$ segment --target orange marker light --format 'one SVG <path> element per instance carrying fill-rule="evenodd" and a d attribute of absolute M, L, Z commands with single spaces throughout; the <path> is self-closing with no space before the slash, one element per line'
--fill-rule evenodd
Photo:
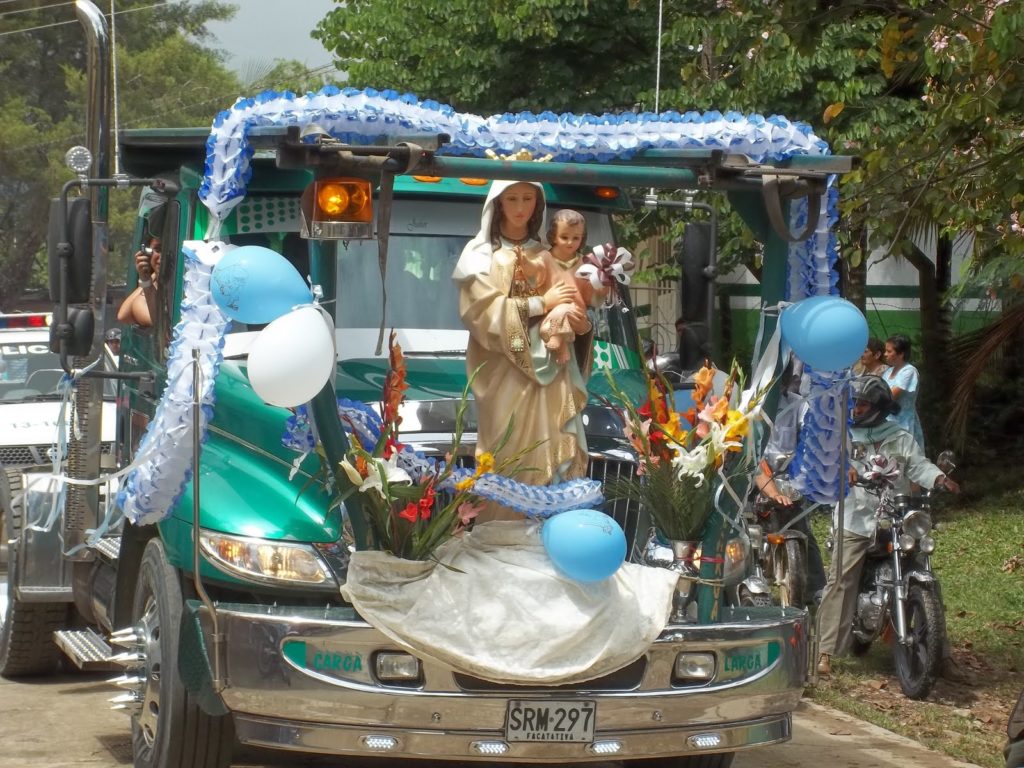
<path fill-rule="evenodd" d="M 620 193 L 619 189 L 615 187 L 596 187 L 593 192 L 598 198 L 610 200 L 618 198 Z"/>
<path fill-rule="evenodd" d="M 331 180 L 317 181 L 316 196 L 318 211 L 329 219 L 362 222 L 369 222 L 372 218 L 370 199 L 369 181 L 355 179 Z"/>
<path fill-rule="evenodd" d="M 371 183 L 363 178 L 322 178 L 308 185 L 302 197 L 302 225 L 299 233 L 306 238 L 331 240 L 346 239 L 367 239 L 373 236 L 372 226 L 373 212 Z"/>

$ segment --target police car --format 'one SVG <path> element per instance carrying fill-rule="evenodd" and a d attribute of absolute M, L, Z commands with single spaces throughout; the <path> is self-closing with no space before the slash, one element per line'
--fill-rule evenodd
<path fill-rule="evenodd" d="M 51 351 L 49 345 L 49 329 L 52 319 L 49 313 L 21 313 L 17 314 L 0 314 L 0 465 L 4 470 L 13 497 L 21 488 L 21 472 L 28 467 L 52 464 L 52 452 L 57 440 L 62 400 L 60 384 L 64 374 L 59 356 Z M 105 380 L 102 425 L 103 454 L 109 454 L 113 444 L 115 429 L 115 390 L 111 380 Z M 4 526 L 4 510 L 0 510 L 0 569 L 6 564 L 7 541 Z M 105 365 L 113 368 L 113 357 L 106 351 Z M 70 406 L 65 413 L 65 428 L 70 426 Z"/>

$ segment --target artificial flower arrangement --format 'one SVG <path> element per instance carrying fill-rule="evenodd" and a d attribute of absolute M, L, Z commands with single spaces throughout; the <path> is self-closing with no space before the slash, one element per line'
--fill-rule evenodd
<path fill-rule="evenodd" d="M 638 464 L 636 476 L 615 481 L 606 490 L 609 497 L 637 501 L 646 509 L 660 535 L 669 540 L 688 541 L 699 539 L 712 508 L 714 476 L 722 470 L 729 455 L 741 452 L 752 422 L 760 411 L 763 392 L 745 393 L 739 404 L 732 404 L 734 392 L 743 392 L 742 373 L 734 362 L 721 395 L 712 394 L 715 367 L 706 364 L 694 375 L 693 408 L 683 414 L 673 409 L 672 388 L 656 373 L 647 372 L 648 401 L 638 409 L 609 379 L 612 392 L 621 407 L 616 408 L 623 422 L 625 434 L 635 452 Z"/>
<path fill-rule="evenodd" d="M 392 332 L 389 342 L 389 368 L 383 388 L 379 422 L 375 417 L 371 433 L 351 417 L 345 417 L 350 447 L 339 466 L 352 485 L 341 491 L 338 501 L 342 502 L 357 492 L 372 536 L 372 547 L 406 560 L 435 560 L 435 552 L 440 545 L 466 528 L 482 509 L 484 500 L 472 491 L 481 476 L 499 473 L 511 475 L 518 471 L 515 465 L 521 453 L 497 463 L 491 453 L 478 454 L 474 472 L 457 469 L 452 459 L 459 451 L 469 392 L 475 373 L 470 376 L 456 413 L 452 446 L 443 460 L 428 459 L 400 443 L 401 407 L 407 387 L 404 355 Z"/>

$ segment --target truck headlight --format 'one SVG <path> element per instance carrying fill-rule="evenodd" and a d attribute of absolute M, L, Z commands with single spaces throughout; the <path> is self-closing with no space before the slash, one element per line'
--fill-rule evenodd
<path fill-rule="evenodd" d="M 334 587 L 334 579 L 311 545 L 305 543 L 287 542 L 236 536 L 208 531 L 200 531 L 200 544 L 202 552 L 213 565 L 228 574 L 245 579 L 280 585 L 306 585 Z"/>

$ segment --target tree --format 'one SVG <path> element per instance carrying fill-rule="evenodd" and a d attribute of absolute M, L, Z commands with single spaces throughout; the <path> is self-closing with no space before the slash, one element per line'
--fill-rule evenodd
<path fill-rule="evenodd" d="M 313 34 L 335 53 L 337 68 L 347 71 L 350 85 L 406 90 L 450 104 L 460 110 L 487 114 L 512 110 L 596 111 L 630 109 L 643 98 L 642 82 L 648 95 L 653 92 L 655 70 L 656 18 L 639 3 L 625 0 L 591 0 L 584 2 L 521 0 L 456 0 L 442 4 L 426 0 L 409 0 L 397 12 L 393 4 L 376 0 L 351 0 L 322 19 Z"/>
<path fill-rule="evenodd" d="M 5 307 L 17 299 L 34 278 L 46 274 L 42 264 L 48 202 L 72 175 L 63 166 L 63 153 L 72 145 L 85 143 L 84 91 L 85 43 L 79 24 L 65 2 L 55 5 L 29 0 L 21 8 L 0 14 L 0 194 L 0 305 Z M 116 28 L 119 100 L 122 127 L 206 124 L 240 92 L 236 78 L 225 69 L 218 54 L 202 47 L 207 21 L 229 18 L 234 8 L 219 2 L 206 1 L 193 4 L 164 3 L 155 7 L 141 0 L 122 0 L 117 5 Z M 114 241 L 130 232 L 127 195 L 111 195 Z M 61 17 L 54 13 L 59 4 Z"/>

